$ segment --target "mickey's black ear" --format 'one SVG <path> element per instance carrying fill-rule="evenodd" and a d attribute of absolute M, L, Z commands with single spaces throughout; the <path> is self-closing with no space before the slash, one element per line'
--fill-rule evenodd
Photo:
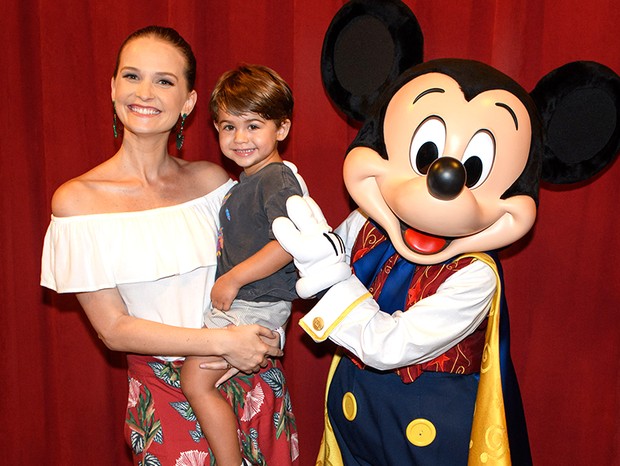
<path fill-rule="evenodd" d="M 543 129 L 546 137 L 542 177 L 545 181 L 558 184 L 582 181 L 592 177 L 611 163 L 620 149 L 620 77 L 610 69 L 596 62 L 580 61 L 567 64 L 551 72 L 541 79 L 531 94 L 541 114 Z"/>
<path fill-rule="evenodd" d="M 323 82 L 329 96 L 337 107 L 354 120 L 363 121 L 369 113 L 371 107 L 386 87 L 404 70 L 421 62 L 423 50 L 423 36 L 416 17 L 403 2 L 395 0 L 351 0 L 338 11 L 327 30 L 323 45 L 321 64 Z"/>

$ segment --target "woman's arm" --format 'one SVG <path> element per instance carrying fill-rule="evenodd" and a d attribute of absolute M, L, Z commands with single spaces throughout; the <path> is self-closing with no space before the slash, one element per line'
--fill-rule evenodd
<path fill-rule="evenodd" d="M 264 363 L 267 356 L 277 357 L 283 355 L 281 350 L 262 341 L 261 337 L 271 338 L 277 335 L 266 328 L 256 325 L 222 328 L 224 329 L 196 329 L 173 326 L 130 316 L 117 289 L 107 289 L 86 293 L 78 293 L 77 297 L 87 316 L 101 340 L 112 350 L 153 355 L 206 355 L 223 357 L 232 365 L 245 372 L 255 371 Z"/>

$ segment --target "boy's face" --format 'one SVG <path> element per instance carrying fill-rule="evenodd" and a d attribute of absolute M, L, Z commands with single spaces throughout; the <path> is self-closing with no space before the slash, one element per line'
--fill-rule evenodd
<path fill-rule="evenodd" d="M 251 175 L 257 172 L 270 163 L 282 161 L 277 150 L 277 143 L 285 139 L 288 134 L 291 122 L 287 119 L 279 126 L 272 120 L 266 120 L 256 113 L 248 113 L 237 116 L 228 113 L 224 111 L 220 111 L 214 124 L 218 132 L 221 151 L 228 158 L 234 161 L 238 166 L 242 167 L 247 175 Z"/>

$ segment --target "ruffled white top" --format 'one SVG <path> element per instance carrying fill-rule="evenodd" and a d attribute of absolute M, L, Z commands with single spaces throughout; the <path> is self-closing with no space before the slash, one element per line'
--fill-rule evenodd
<path fill-rule="evenodd" d="M 218 214 L 224 196 L 235 182 L 230 181 L 205 196 L 177 205 L 136 212 L 109 213 L 52 218 L 45 237 L 42 258 L 41 285 L 59 292 L 86 292 L 117 287 L 124 301 L 130 315 L 175 326 L 199 328 L 203 325 L 203 313 L 210 308 L 210 293 L 216 270 L 216 244 L 219 225 Z"/>

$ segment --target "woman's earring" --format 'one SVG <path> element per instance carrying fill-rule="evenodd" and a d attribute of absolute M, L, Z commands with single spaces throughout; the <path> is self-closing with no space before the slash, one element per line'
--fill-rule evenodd
<path fill-rule="evenodd" d="M 182 118 L 179 131 L 176 137 L 176 146 L 179 151 L 182 148 L 184 140 L 183 130 L 184 126 L 187 116 L 188 115 L 184 113 L 183 115 L 182 113 Z"/>
<path fill-rule="evenodd" d="M 117 126 L 117 116 L 115 107 L 115 103 L 116 102 L 112 101 L 113 107 L 113 125 L 112 125 L 114 137 L 115 139 L 118 137 Z"/>

